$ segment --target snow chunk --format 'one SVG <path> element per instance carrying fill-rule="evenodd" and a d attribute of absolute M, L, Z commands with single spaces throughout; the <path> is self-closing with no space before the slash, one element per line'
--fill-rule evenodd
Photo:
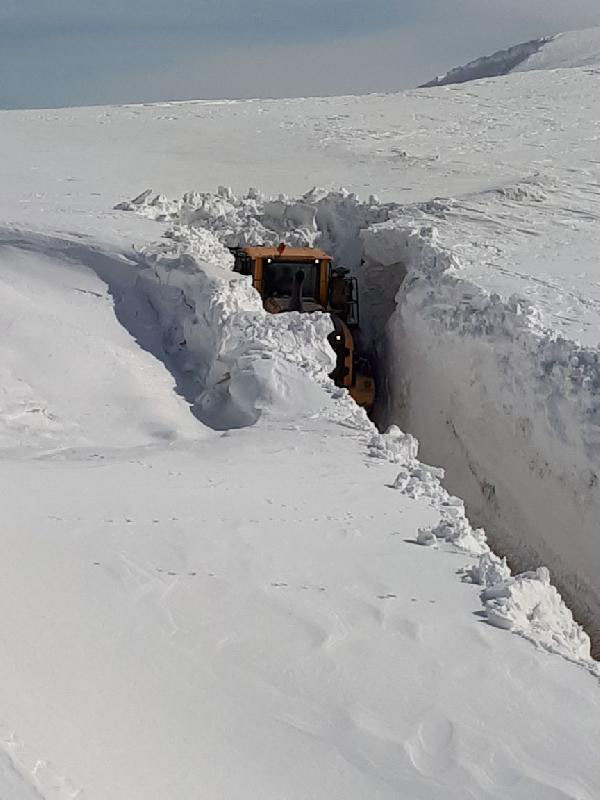
<path fill-rule="evenodd" d="M 511 575 L 510 570 L 506 562 L 506 558 L 500 559 L 493 552 L 488 552 L 481 555 L 477 563 L 469 568 L 465 569 L 465 580 L 469 581 L 475 584 L 487 587 L 494 585 L 509 579 Z"/>
<path fill-rule="evenodd" d="M 548 568 L 540 567 L 535 571 L 529 572 L 495 583 L 483 590 L 481 596 L 484 603 L 488 621 L 495 626 L 516 632 L 547 650 L 577 661 L 590 661 L 590 641 L 588 636 L 574 620 L 571 612 L 565 605 L 556 589 L 551 584 Z"/>
<path fill-rule="evenodd" d="M 466 515 L 463 503 L 457 498 L 452 498 L 446 495 L 447 499 L 441 505 L 442 518 L 434 528 L 421 529 L 417 539 L 418 543 L 427 545 L 443 541 L 465 552 L 475 555 L 483 555 L 489 553 L 489 548 L 486 542 L 485 532 L 481 529 L 473 529 Z M 441 492 L 446 491 L 440 486 Z"/>
<path fill-rule="evenodd" d="M 438 543 L 437 537 L 430 528 L 419 528 L 417 536 L 417 540 L 416 540 L 419 545 L 431 547 L 436 547 Z"/>
<path fill-rule="evenodd" d="M 416 439 L 410 435 L 404 433 L 397 425 L 392 425 L 387 430 L 385 434 L 377 434 L 372 437 L 369 446 L 369 453 L 372 457 L 377 458 L 385 459 L 393 463 L 403 463 L 415 461 L 418 454 L 418 443 Z"/>
<path fill-rule="evenodd" d="M 441 504 L 445 499 L 447 495 L 440 482 L 444 476 L 443 470 L 432 467 L 417 464 L 405 467 L 399 472 L 394 482 L 393 487 L 398 490 L 414 499 L 421 497 L 429 498 L 435 504 Z"/>

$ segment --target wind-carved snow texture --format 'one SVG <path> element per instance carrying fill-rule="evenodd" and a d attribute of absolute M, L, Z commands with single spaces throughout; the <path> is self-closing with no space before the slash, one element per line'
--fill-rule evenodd
<path fill-rule="evenodd" d="M 427 88 L 463 83 L 486 78 L 503 76 L 509 73 L 543 69 L 573 68 L 600 65 L 600 27 L 563 33 L 554 36 L 544 37 L 520 44 L 474 60 L 463 66 L 457 67 L 425 84 L 420 88 Z"/>
<path fill-rule="evenodd" d="M 506 302 L 458 279 L 460 263 L 437 243 L 434 227 L 405 226 L 400 206 L 380 203 L 373 195 L 366 204 L 347 191 L 333 193 L 315 189 L 298 199 L 270 199 L 251 189 L 245 197 L 238 197 L 222 186 L 216 195 L 191 193 L 174 202 L 148 191 L 119 207 L 170 224 L 162 244 L 138 254 L 145 267 L 138 284 L 154 307 L 165 335 L 165 346 L 180 370 L 190 375 L 195 387 L 194 407 L 200 418 L 217 428 L 250 425 L 273 413 L 286 416 L 323 414 L 365 432 L 365 444 L 371 457 L 387 459 L 401 466 L 393 487 L 412 497 L 424 498 L 441 513 L 438 525 L 418 532 L 417 544 L 436 547 L 441 543 L 470 555 L 475 560 L 464 572 L 464 579 L 482 585 L 482 598 L 488 623 L 505 628 L 600 675 L 600 670 L 590 657 L 590 641 L 556 591 L 545 568 L 512 577 L 508 566 L 491 551 L 483 530 L 471 527 L 463 501 L 449 494 L 441 484 L 445 471 L 422 465 L 417 459 L 417 441 L 394 426 L 381 435 L 345 391 L 337 389 L 326 375 L 333 365 L 325 337 L 331 329 L 327 315 L 267 315 L 248 279 L 231 273 L 232 258 L 223 245 L 260 244 L 320 245 L 330 251 L 338 261 L 356 269 L 364 262 L 361 278 L 367 297 L 385 286 L 383 266 L 391 265 L 395 274 L 386 289 L 395 293 L 405 277 L 394 312 L 393 296 L 385 298 L 392 318 L 375 320 L 381 300 L 366 303 L 365 329 L 372 335 L 382 336 L 401 353 L 402 339 L 414 335 L 405 329 L 418 314 L 437 336 L 450 333 L 478 343 L 482 338 L 539 344 L 544 336 L 533 309 L 513 297 Z M 404 366 L 397 357 L 390 364 L 388 409 L 395 413 L 405 400 L 406 384 L 395 377 Z M 494 486 L 486 484 L 479 489 L 493 502 Z M 590 376 L 578 361 L 582 387 Z M 544 382 L 554 372 L 542 369 Z M 548 333 L 543 353 L 553 341 Z"/>

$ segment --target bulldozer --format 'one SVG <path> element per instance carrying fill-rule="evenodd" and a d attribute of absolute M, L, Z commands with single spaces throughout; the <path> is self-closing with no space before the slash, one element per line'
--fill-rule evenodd
<path fill-rule="evenodd" d="M 375 384 L 369 360 L 357 352 L 355 336 L 359 325 L 359 304 L 357 280 L 345 268 L 333 266 L 331 257 L 321 249 L 289 247 L 283 243 L 277 247 L 259 246 L 230 247 L 235 260 L 234 271 L 251 277 L 253 286 L 261 296 L 265 310 L 271 313 L 283 313 L 293 311 L 304 313 L 319 311 L 331 314 L 334 329 L 328 339 L 336 355 L 336 366 L 330 376 L 338 386 L 346 388 L 357 403 L 369 412 L 375 403 Z"/>

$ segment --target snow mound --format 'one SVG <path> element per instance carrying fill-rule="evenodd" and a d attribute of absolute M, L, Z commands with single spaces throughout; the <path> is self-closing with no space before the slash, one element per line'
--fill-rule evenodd
<path fill-rule="evenodd" d="M 356 194 L 343 189 L 335 192 L 316 187 L 297 198 L 291 198 L 282 193 L 277 198 L 268 197 L 252 187 L 244 196 L 236 196 L 230 188 L 221 186 L 216 193 L 206 192 L 187 192 L 181 199 L 171 200 L 148 189 L 132 200 L 119 203 L 116 210 L 133 211 L 142 216 L 171 225 L 165 236 L 181 243 L 180 252 L 196 248 L 195 255 L 210 261 L 228 259 L 226 248 L 232 246 L 274 245 L 283 240 L 290 246 L 328 246 L 331 250 L 341 243 L 345 244 L 345 252 L 337 254 L 340 259 L 351 259 L 356 255 L 348 245 L 359 246 L 355 238 L 359 230 L 388 219 L 395 204 L 381 204 L 373 194 L 365 203 Z M 197 231 L 209 231 L 216 237 L 207 242 L 203 233 L 196 235 Z"/>
<path fill-rule="evenodd" d="M 375 434 L 372 438 L 369 445 L 369 454 L 375 458 L 381 458 L 394 463 L 409 463 L 417 460 L 418 450 L 418 443 L 416 439 L 408 434 L 402 432 L 398 426 L 392 424 L 384 434 Z"/>
<path fill-rule="evenodd" d="M 487 78 L 503 76 L 512 72 L 593 66 L 600 66 L 600 27 L 564 33 L 549 37 L 543 37 L 519 44 L 491 55 L 476 59 L 462 66 L 454 68 L 422 86 L 426 88 L 456 84 Z"/>
<path fill-rule="evenodd" d="M 524 573 L 518 576 L 494 583 L 482 591 L 481 596 L 485 606 L 488 620 L 492 625 L 514 631 L 544 648 L 577 661 L 590 659 L 590 644 L 589 639 L 575 622 L 571 613 L 550 581 L 550 572 L 542 566 L 535 571 Z M 596 664 L 595 670 L 600 674 Z"/>
<path fill-rule="evenodd" d="M 209 231 L 196 228 L 171 232 L 166 243 L 138 254 L 142 269 L 138 278 L 138 289 L 152 304 L 163 332 L 163 348 L 174 368 L 188 379 L 187 393 L 196 414 L 202 421 L 216 429 L 236 428 L 254 424 L 265 414 L 293 417 L 314 412 L 325 406 L 338 391 L 328 376 L 335 366 L 335 358 L 326 338 L 333 329 L 329 315 L 316 313 L 309 316 L 296 313 L 272 316 L 266 313 L 248 278 L 232 273 L 232 256 Z"/>

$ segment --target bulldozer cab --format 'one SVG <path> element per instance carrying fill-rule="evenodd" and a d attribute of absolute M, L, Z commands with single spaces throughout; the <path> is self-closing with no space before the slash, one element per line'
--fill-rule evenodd
<path fill-rule="evenodd" d="M 332 311 L 350 327 L 358 326 L 359 322 L 358 292 L 356 279 L 349 276 L 348 270 L 332 267 L 330 255 L 316 248 L 293 248 L 282 244 L 277 247 L 243 247 L 231 248 L 235 260 L 234 271 L 251 276 L 253 285 L 262 297 L 265 308 L 275 313 L 292 309 L 294 287 L 300 277 L 303 311 Z"/>
<path fill-rule="evenodd" d="M 320 250 L 312 248 L 298 248 L 288 247 L 282 244 L 277 247 L 251 247 L 231 248 L 235 259 L 234 271 L 251 276 L 253 285 L 262 297 L 265 308 L 274 312 L 290 310 L 290 304 L 295 285 L 301 277 L 302 297 L 306 302 L 304 311 L 326 310 L 328 305 L 329 281 L 331 261 L 328 255 Z"/>
<path fill-rule="evenodd" d="M 332 266 L 330 255 L 316 248 L 294 248 L 281 243 L 278 247 L 252 246 L 230 248 L 235 260 L 234 271 L 251 277 L 253 286 L 261 296 L 264 307 L 268 312 L 277 313 L 292 311 L 308 312 L 319 311 L 330 313 L 334 326 L 329 341 L 336 354 L 336 366 L 331 376 L 337 385 L 347 388 L 358 403 L 368 409 L 373 406 L 375 395 L 375 386 L 368 362 L 356 354 L 355 337 L 351 330 L 359 324 L 358 288 L 356 278 L 350 276 L 347 269 Z"/>

